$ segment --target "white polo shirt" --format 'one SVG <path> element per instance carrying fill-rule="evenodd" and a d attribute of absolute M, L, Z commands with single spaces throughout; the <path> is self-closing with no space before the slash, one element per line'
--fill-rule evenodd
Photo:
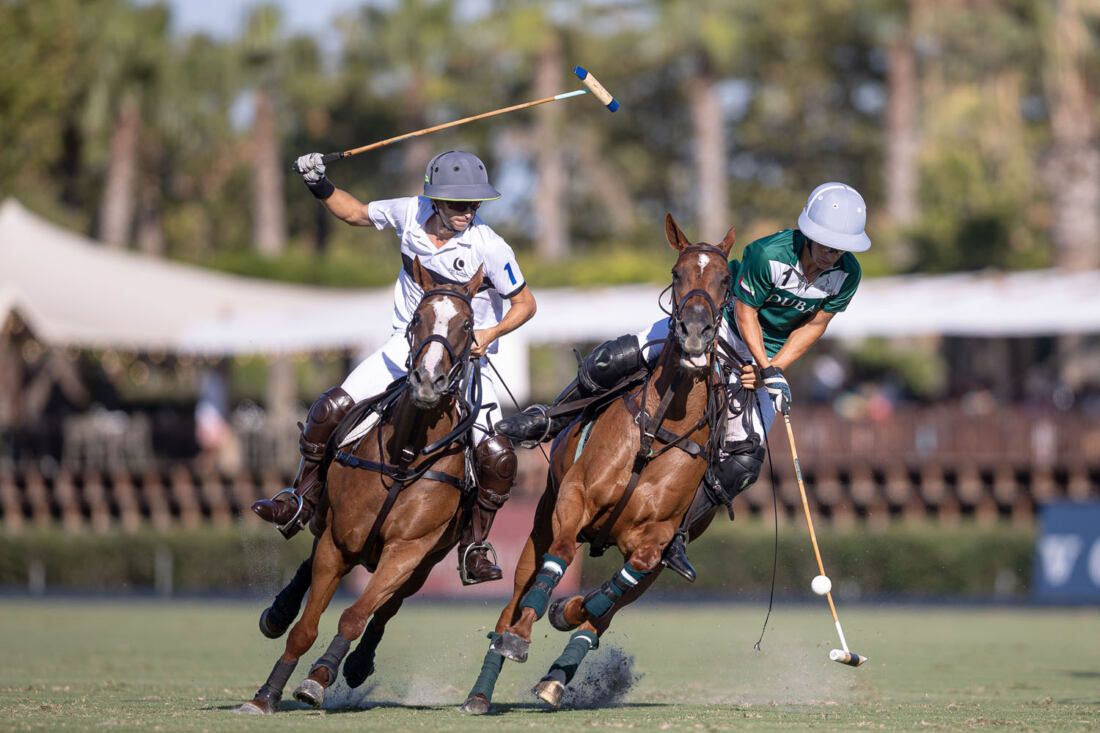
<path fill-rule="evenodd" d="M 393 329 L 404 331 L 424 293 L 411 276 L 413 257 L 419 257 L 422 265 L 431 271 L 438 281 L 459 283 L 471 280 L 479 266 L 484 265 L 484 277 L 481 291 L 473 298 L 474 328 L 481 329 L 496 326 L 504 315 L 503 299 L 511 298 L 525 287 L 526 283 L 511 247 L 476 214 L 466 230 L 453 237 L 441 248 L 435 248 L 424 228 L 433 213 L 432 200 L 422 196 L 369 202 L 368 215 L 378 230 L 393 227 L 399 237 L 403 266 L 394 287 Z"/>

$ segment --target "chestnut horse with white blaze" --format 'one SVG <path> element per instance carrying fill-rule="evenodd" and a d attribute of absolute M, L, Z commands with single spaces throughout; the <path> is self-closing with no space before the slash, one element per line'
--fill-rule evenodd
<path fill-rule="evenodd" d="M 282 656 L 254 698 L 240 707 L 238 712 L 267 714 L 274 712 L 296 664 L 317 640 L 319 620 L 344 576 L 358 563 L 374 570 L 358 599 L 341 614 L 336 637 L 293 694 L 297 699 L 319 707 L 351 645 L 367 629 L 363 644 L 348 660 L 344 673 L 353 687 L 372 673 L 374 652 L 385 625 L 406 598 L 420 589 L 432 568 L 457 544 L 470 493 L 466 491 L 467 429 L 478 410 L 462 408 L 473 343 L 473 315 L 471 301 L 484 279 L 481 267 L 470 281 L 461 285 L 437 284 L 417 258 L 413 263 L 413 278 L 425 293 L 409 325 L 410 360 L 407 380 L 379 421 L 350 451 L 339 453 L 327 472 L 325 527 L 314 547 L 308 600 L 301 618 L 290 630 Z"/>
<path fill-rule="evenodd" d="M 513 596 L 501 613 L 479 677 L 461 710 L 478 715 L 489 711 L 492 694 L 505 658 L 526 662 L 534 623 L 549 609 L 551 623 L 560 630 L 575 630 L 565 650 L 535 689 L 538 697 L 555 708 L 584 655 L 595 646 L 617 609 L 630 602 L 657 577 L 663 550 L 674 536 L 704 476 L 726 406 L 726 383 L 716 357 L 716 342 L 724 308 L 732 291 L 727 259 L 736 237 L 732 227 L 719 245 L 691 244 L 670 214 L 665 219 L 666 239 L 680 253 L 672 272 L 672 304 L 669 334 L 656 364 L 640 385 L 612 401 L 592 424 L 578 419 L 554 440 L 546 488 L 535 515 L 533 528 L 517 565 Z M 626 559 L 623 568 L 597 590 L 550 604 L 551 593 L 577 552 L 578 542 L 589 542 L 595 555 L 613 543 Z"/>

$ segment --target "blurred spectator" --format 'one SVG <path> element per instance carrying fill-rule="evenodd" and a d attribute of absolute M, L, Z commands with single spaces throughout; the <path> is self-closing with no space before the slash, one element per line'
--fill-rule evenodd
<path fill-rule="evenodd" d="M 226 364 L 222 364 L 204 369 L 199 377 L 199 394 L 195 409 L 195 422 L 196 438 L 200 451 L 196 461 L 201 471 L 215 470 L 228 474 L 236 473 L 241 467 L 241 453 L 239 443 L 228 421 L 228 381 Z"/>

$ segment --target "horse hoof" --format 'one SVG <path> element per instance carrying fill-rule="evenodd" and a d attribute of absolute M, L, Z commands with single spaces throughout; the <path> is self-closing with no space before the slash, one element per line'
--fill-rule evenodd
<path fill-rule="evenodd" d="M 481 694 L 475 694 L 468 697 L 462 706 L 460 706 L 459 711 L 465 713 L 473 715 L 483 715 L 489 713 L 491 706 L 489 699 L 485 696 Z"/>
<path fill-rule="evenodd" d="M 565 612 L 566 606 L 571 599 L 567 598 L 553 601 L 550 606 L 548 612 L 548 619 L 551 625 L 556 629 L 560 631 L 571 631 L 577 628 L 580 624 L 570 624 L 566 618 Z"/>
<path fill-rule="evenodd" d="M 491 651 L 518 663 L 523 663 L 527 661 L 530 641 L 526 640 L 511 632 L 505 631 L 493 640 L 490 646 Z"/>
<path fill-rule="evenodd" d="M 537 698 L 553 708 L 560 707 L 561 700 L 564 693 L 565 686 L 559 681 L 554 679 L 544 679 L 537 684 L 534 691 Z"/>
<path fill-rule="evenodd" d="M 259 629 L 264 636 L 270 639 L 275 639 L 280 637 L 286 632 L 289 627 L 290 623 L 280 624 L 272 619 L 273 608 L 269 607 L 262 612 L 259 621 Z"/>
<path fill-rule="evenodd" d="M 233 711 L 238 714 L 255 715 L 267 715 L 273 713 L 273 711 L 264 708 L 251 701 L 243 704 Z"/>
<path fill-rule="evenodd" d="M 360 665 L 353 652 L 345 661 L 343 668 L 343 674 L 346 682 L 350 688 L 357 688 L 365 682 L 375 671 L 375 667 L 372 661 Z"/>
<path fill-rule="evenodd" d="M 314 680 L 307 678 L 301 682 L 292 695 L 296 700 L 310 705 L 315 708 L 320 708 L 324 699 L 324 688 L 321 684 Z"/>

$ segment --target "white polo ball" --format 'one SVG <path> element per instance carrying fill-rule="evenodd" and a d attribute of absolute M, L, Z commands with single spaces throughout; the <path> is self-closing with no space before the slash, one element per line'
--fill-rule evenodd
<path fill-rule="evenodd" d="M 814 577 L 811 583 L 811 587 L 814 593 L 818 595 L 825 595 L 830 592 L 832 585 L 830 578 L 824 575 L 819 575 Z"/>

